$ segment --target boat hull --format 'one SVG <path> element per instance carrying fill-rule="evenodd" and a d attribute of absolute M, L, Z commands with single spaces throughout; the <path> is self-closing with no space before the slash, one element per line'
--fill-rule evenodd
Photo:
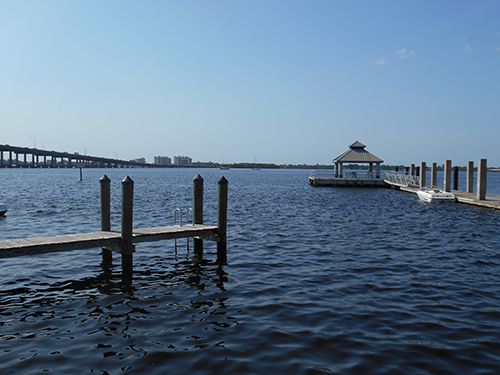
<path fill-rule="evenodd" d="M 417 191 L 417 195 L 419 199 L 425 202 L 453 202 L 455 201 L 455 197 L 452 193 L 434 189 L 435 190 L 421 190 Z"/>

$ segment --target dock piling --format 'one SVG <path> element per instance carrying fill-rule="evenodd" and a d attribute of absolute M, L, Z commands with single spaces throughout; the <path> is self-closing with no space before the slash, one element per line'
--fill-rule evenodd
<path fill-rule="evenodd" d="M 204 181 L 202 177 L 198 174 L 193 180 L 193 224 L 203 224 L 203 185 Z M 203 251 L 203 240 L 195 238 L 193 239 L 194 247 L 194 253 L 198 255 L 202 255 Z"/>
<path fill-rule="evenodd" d="M 101 219 L 101 231 L 111 231 L 110 216 L 110 179 L 105 174 L 100 180 L 100 197 Z M 103 247 L 102 250 L 102 264 L 105 268 L 110 266 L 112 262 L 112 251 Z"/>
<path fill-rule="evenodd" d="M 460 167 L 456 166 L 454 168 L 454 177 L 453 182 L 454 180 L 453 187 L 454 190 L 458 190 L 459 172 L 459 168 Z"/>
<path fill-rule="evenodd" d="M 487 159 L 479 159 L 478 169 L 477 176 L 477 200 L 485 200 L 486 196 L 486 192 L 487 172 Z"/>
<path fill-rule="evenodd" d="M 219 262 L 226 263 L 227 236 L 227 221 L 228 199 L 228 182 L 226 178 L 222 177 L 218 182 L 218 197 L 217 220 L 217 225 L 218 229 L 217 236 L 217 257 Z"/>
<path fill-rule="evenodd" d="M 431 185 L 432 187 L 436 187 L 437 185 L 437 163 L 433 162 L 432 164 L 431 171 Z"/>
<path fill-rule="evenodd" d="M 445 192 L 450 192 L 451 190 L 451 160 L 447 160 L 445 161 L 444 170 L 444 188 Z"/>
<path fill-rule="evenodd" d="M 426 162 L 421 162 L 420 169 L 420 187 L 421 189 L 425 187 L 426 185 Z"/>
<path fill-rule="evenodd" d="M 128 176 L 126 176 L 122 183 L 121 221 L 121 234 L 122 246 L 121 250 L 122 258 L 122 273 L 124 279 L 127 280 L 132 278 L 133 257 L 133 236 L 132 232 L 133 228 L 133 195 L 134 181 Z"/>
<path fill-rule="evenodd" d="M 474 163 L 473 161 L 469 161 L 467 167 L 467 190 L 466 188 L 467 193 L 473 193 L 473 189 L 474 171 Z"/>

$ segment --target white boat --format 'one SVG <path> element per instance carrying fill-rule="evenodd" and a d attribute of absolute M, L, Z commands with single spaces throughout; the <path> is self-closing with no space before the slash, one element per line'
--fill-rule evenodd
<path fill-rule="evenodd" d="M 7 211 L 8 211 L 7 206 L 6 206 L 2 204 L 0 204 L 0 216 L 4 216 Z"/>
<path fill-rule="evenodd" d="M 442 201 L 446 201 L 451 202 L 455 201 L 455 196 L 454 194 L 450 192 L 446 192 L 441 189 L 433 188 L 429 188 L 427 189 L 419 190 L 418 189 L 417 194 L 420 199 L 425 202 Z"/>

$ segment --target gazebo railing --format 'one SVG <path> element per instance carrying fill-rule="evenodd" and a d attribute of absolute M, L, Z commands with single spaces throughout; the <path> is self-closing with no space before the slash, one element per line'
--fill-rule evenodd
<path fill-rule="evenodd" d="M 315 178 L 338 178 L 361 179 L 372 179 L 376 178 L 375 172 L 371 171 L 360 171 L 344 170 L 341 177 L 335 175 L 335 170 L 322 170 L 320 171 L 311 171 L 310 177 Z"/>

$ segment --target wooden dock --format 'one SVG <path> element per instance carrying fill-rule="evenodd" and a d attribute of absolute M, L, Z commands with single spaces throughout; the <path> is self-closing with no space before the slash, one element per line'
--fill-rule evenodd
<path fill-rule="evenodd" d="M 95 232 L 71 234 L 43 237 L 4 240 L 0 241 L 0 258 L 5 258 L 81 249 L 102 248 L 102 266 L 107 267 L 111 264 L 113 251 L 121 254 L 123 280 L 130 281 L 132 277 L 132 258 L 135 251 L 135 243 L 147 242 L 190 237 L 194 237 L 194 253 L 201 257 L 203 250 L 203 240 L 209 240 L 217 242 L 217 261 L 225 264 L 226 258 L 228 181 L 223 177 L 218 181 L 217 216 L 217 226 L 203 224 L 203 179 L 198 174 L 193 180 L 193 208 L 188 208 L 186 216 L 190 210 L 193 214 L 192 224 L 183 225 L 180 210 L 176 209 L 174 213 L 174 226 L 165 226 L 137 229 L 133 229 L 133 192 L 134 182 L 127 176 L 122 182 L 121 231 L 112 231 L 110 223 L 110 179 L 105 175 L 100 179 L 101 205 L 101 231 Z M 176 212 L 180 212 L 180 224 L 176 225 Z"/>
<path fill-rule="evenodd" d="M 4 258 L 20 256 L 81 249 L 85 249 L 102 247 L 116 252 L 121 254 L 122 240 L 120 231 L 102 231 L 96 232 L 29 238 L 5 240 L 0 241 L 0 258 Z M 155 227 L 151 228 L 136 229 L 132 231 L 133 243 L 147 242 L 181 238 L 194 237 L 198 239 L 216 240 L 217 236 L 217 226 L 198 224 L 192 225 Z"/>
<path fill-rule="evenodd" d="M 352 171 L 344 172 L 344 177 L 336 177 L 334 172 L 330 171 L 311 171 L 309 178 L 309 184 L 314 187 L 387 187 L 387 186 L 383 179 L 374 175 L 373 173 L 367 172 L 356 172 Z"/>
<path fill-rule="evenodd" d="M 443 190 L 454 194 L 457 202 L 476 206 L 496 209 L 500 209 L 500 196 L 486 193 L 487 177 L 487 159 L 479 159 L 477 171 L 477 185 L 476 192 L 474 192 L 474 163 L 470 160 L 467 165 L 467 174 L 466 187 L 467 191 L 458 190 L 459 167 L 455 166 L 453 176 L 453 189 L 452 186 L 452 164 L 451 160 L 446 160 L 444 164 L 444 173 Z M 425 162 L 421 162 L 419 167 L 415 168 L 414 164 L 403 173 L 397 171 L 393 174 L 385 173 L 384 181 L 391 187 L 395 189 L 411 193 L 417 193 L 417 191 L 426 186 L 426 172 L 427 168 Z M 432 163 L 430 186 L 437 186 L 437 163 Z"/>
<path fill-rule="evenodd" d="M 487 194 L 484 200 L 477 200 L 477 193 L 468 193 L 464 191 L 455 190 L 451 189 L 451 193 L 455 195 L 457 202 L 476 206 L 492 208 L 496 209 L 500 209 L 500 196 L 497 195 Z M 411 193 L 415 193 L 420 189 L 417 187 L 399 187 L 399 190 Z"/>

